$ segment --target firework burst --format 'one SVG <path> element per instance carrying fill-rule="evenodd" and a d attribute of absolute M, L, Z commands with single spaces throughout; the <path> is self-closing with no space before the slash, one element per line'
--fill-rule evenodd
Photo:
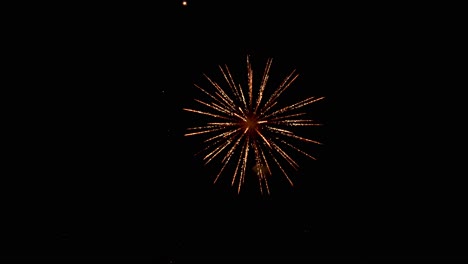
<path fill-rule="evenodd" d="M 285 164 L 297 170 L 298 165 L 291 155 L 291 151 L 296 152 L 315 160 L 313 156 L 298 148 L 294 143 L 301 142 L 316 144 L 322 144 L 317 141 L 296 135 L 293 131 L 292 127 L 305 127 L 322 125 L 303 117 L 307 113 L 299 111 L 304 107 L 320 100 L 325 97 L 310 97 L 298 102 L 282 107 L 277 106 L 280 95 L 291 86 L 298 76 L 294 69 L 267 97 L 265 92 L 273 59 L 268 59 L 257 91 L 254 90 L 253 68 L 247 55 L 247 82 L 245 91 L 241 84 L 235 82 L 229 69 L 226 65 L 219 67 L 225 82 L 225 90 L 219 83 L 204 75 L 211 85 L 213 93 L 196 84 L 195 86 L 210 99 L 206 101 L 194 99 L 201 106 L 201 110 L 186 108 L 183 110 L 210 117 L 212 122 L 208 122 L 201 126 L 189 128 L 184 136 L 205 135 L 206 147 L 200 152 L 206 165 L 216 159 L 221 160 L 221 167 L 214 180 L 215 184 L 229 163 L 233 165 L 231 185 L 236 185 L 238 194 L 246 178 L 248 163 L 253 165 L 253 170 L 258 178 L 260 191 L 270 193 L 268 179 L 272 174 L 273 165 L 280 170 L 292 187 L 293 183 L 285 168 Z"/>

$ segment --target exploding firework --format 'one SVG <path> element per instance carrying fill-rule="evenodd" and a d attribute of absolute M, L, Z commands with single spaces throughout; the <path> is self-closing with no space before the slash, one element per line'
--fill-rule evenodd
<path fill-rule="evenodd" d="M 221 160 L 221 167 L 214 180 L 215 184 L 229 163 L 233 165 L 231 185 L 237 185 L 238 194 L 245 180 L 248 163 L 252 165 L 254 173 L 258 179 L 260 191 L 270 193 L 268 179 L 272 174 L 273 167 L 278 168 L 292 187 L 293 183 L 284 166 L 286 164 L 297 170 L 298 165 L 289 152 L 297 152 L 315 161 L 314 157 L 297 147 L 297 142 L 303 142 L 315 144 L 322 144 L 317 141 L 294 134 L 293 127 L 305 127 L 322 125 L 303 117 L 307 113 L 299 112 L 302 108 L 320 100 L 325 97 L 310 97 L 298 102 L 282 107 L 278 107 L 278 100 L 283 93 L 297 79 L 298 75 L 294 69 L 267 97 L 265 92 L 273 59 L 268 59 L 257 91 L 254 91 L 254 84 L 253 71 L 249 56 L 247 56 L 247 78 L 246 91 L 240 84 L 236 83 L 227 65 L 219 67 L 225 82 L 225 88 L 219 83 L 204 75 L 211 85 L 214 92 L 210 92 L 195 83 L 195 87 L 205 94 L 210 100 L 206 101 L 194 99 L 201 106 L 201 110 L 185 108 L 183 110 L 210 117 L 212 122 L 208 122 L 201 126 L 189 128 L 185 136 L 202 135 L 207 136 L 203 143 L 207 146 L 198 153 L 203 153 L 203 159 L 206 165 L 214 160 Z"/>

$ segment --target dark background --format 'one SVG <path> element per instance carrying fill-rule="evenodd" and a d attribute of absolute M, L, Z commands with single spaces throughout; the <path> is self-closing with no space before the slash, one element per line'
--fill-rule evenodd
<path fill-rule="evenodd" d="M 188 1 L 188 5 L 170 2 L 149 4 L 109 3 L 36 4 L 12 8 L 8 22 L 12 29 L 11 69 L 16 71 L 5 113 L 11 137 L 3 184 L 5 229 L 2 237 L 8 243 L 1 254 L 5 259 L 28 260 L 119 260 L 173 263 L 244 260 L 259 261 L 359 261 L 423 259 L 440 260 L 466 260 L 466 229 L 462 209 L 466 196 L 460 177 L 464 176 L 455 166 L 460 159 L 450 148 L 459 144 L 454 139 L 458 94 L 449 90 L 456 68 L 446 59 L 456 57 L 452 44 L 457 42 L 458 17 L 450 14 L 453 9 L 433 6 L 377 4 L 373 5 L 341 2 L 324 4 L 283 1 L 249 3 L 240 1 Z M 278 82 L 294 68 L 301 75 L 284 97 L 292 101 L 310 96 L 326 96 L 323 100 L 308 107 L 310 114 L 325 126 L 311 129 L 312 138 L 324 142 L 324 146 L 306 145 L 308 152 L 317 157 L 317 161 L 299 159 L 301 169 L 293 175 L 294 189 L 279 178 L 273 181 L 271 196 L 259 195 L 257 183 L 248 181 L 240 195 L 225 182 L 211 184 L 217 167 L 205 167 L 193 154 L 198 151 L 199 139 L 182 136 L 196 115 L 181 110 L 193 106 L 193 99 L 200 95 L 193 84 L 207 84 L 202 74 L 221 80 L 217 65 L 226 64 L 242 78 L 248 53 L 257 73 L 262 72 L 267 58 L 273 57 L 272 76 Z"/>

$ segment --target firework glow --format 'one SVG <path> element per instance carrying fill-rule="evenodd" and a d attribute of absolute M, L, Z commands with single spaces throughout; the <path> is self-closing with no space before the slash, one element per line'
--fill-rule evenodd
<path fill-rule="evenodd" d="M 270 194 L 268 179 L 272 174 L 273 167 L 278 168 L 292 187 L 293 182 L 287 172 L 285 165 L 297 170 L 299 165 L 290 152 L 296 152 L 309 158 L 315 160 L 313 156 L 296 146 L 298 142 L 322 145 L 317 141 L 297 135 L 293 132 L 293 127 L 308 127 L 322 125 L 304 117 L 306 112 L 301 111 L 304 107 L 323 99 L 325 97 L 310 97 L 295 103 L 278 108 L 278 99 L 291 85 L 299 77 L 295 70 L 285 77 L 283 81 L 267 96 L 266 89 L 272 63 L 272 58 L 268 59 L 258 88 L 255 92 L 254 87 L 253 69 L 248 55 L 247 58 L 247 82 L 245 91 L 241 85 L 235 81 L 227 65 L 219 66 L 225 83 L 225 88 L 219 83 L 204 74 L 204 76 L 211 85 L 212 93 L 196 84 L 194 86 L 207 96 L 208 100 L 194 99 L 200 105 L 200 109 L 183 108 L 183 110 L 208 117 L 212 121 L 200 126 L 188 128 L 186 136 L 203 135 L 207 138 L 202 142 L 207 146 L 197 154 L 202 154 L 205 165 L 215 160 L 221 161 L 221 167 L 214 180 L 215 184 L 225 170 L 228 164 L 232 164 L 233 168 L 231 185 L 236 186 L 238 194 L 246 178 L 248 164 L 252 165 L 254 173 L 258 179 L 260 192 Z"/>

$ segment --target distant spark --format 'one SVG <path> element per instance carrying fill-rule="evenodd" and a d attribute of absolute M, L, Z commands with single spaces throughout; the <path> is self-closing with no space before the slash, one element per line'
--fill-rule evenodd
<path fill-rule="evenodd" d="M 214 180 L 215 184 L 230 163 L 233 167 L 231 186 L 237 185 L 237 192 L 239 193 L 246 177 L 248 164 L 252 165 L 254 173 L 258 179 L 260 192 L 270 194 L 268 179 L 272 174 L 273 167 L 278 168 L 292 187 L 293 182 L 287 172 L 286 165 L 297 170 L 299 166 L 292 156 L 291 152 L 299 153 L 315 161 L 315 157 L 296 146 L 308 143 L 322 145 L 318 141 L 296 135 L 293 130 L 294 127 L 308 127 L 322 125 L 304 117 L 306 113 L 296 111 L 325 98 L 323 97 L 310 97 L 295 103 L 282 107 L 277 106 L 279 98 L 299 76 L 294 69 L 267 97 L 265 92 L 272 62 L 272 58 L 267 60 L 262 79 L 254 93 L 254 84 L 253 71 L 249 56 L 247 56 L 247 79 L 246 90 L 238 83 L 234 79 L 227 65 L 219 67 L 225 82 L 226 88 L 206 75 L 204 75 L 211 85 L 212 92 L 196 84 L 195 87 L 207 96 L 206 100 L 194 99 L 200 105 L 199 109 L 184 108 L 183 110 L 208 117 L 210 121 L 200 126 L 188 128 L 185 136 L 205 136 L 206 147 L 199 153 L 204 153 L 203 159 L 206 165 L 214 160 L 221 160 L 221 167 Z"/>

